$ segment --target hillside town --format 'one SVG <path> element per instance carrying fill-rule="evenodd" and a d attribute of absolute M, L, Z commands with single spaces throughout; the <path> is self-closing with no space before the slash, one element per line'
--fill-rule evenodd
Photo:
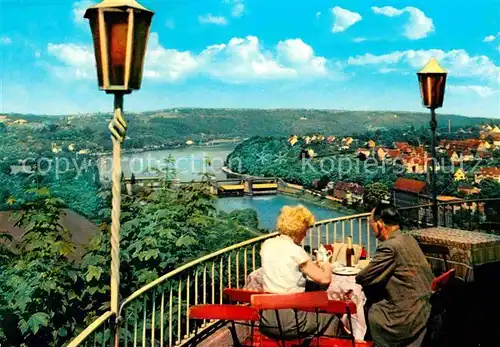
<path fill-rule="evenodd" d="M 432 161 L 429 147 L 422 145 L 411 145 L 407 142 L 393 142 L 392 146 L 378 146 L 376 142 L 371 139 L 365 142 L 360 141 L 352 137 L 337 138 L 333 136 L 318 135 L 301 137 L 294 135 L 289 138 L 289 145 L 294 146 L 300 139 L 307 145 L 324 141 L 330 145 L 335 145 L 339 154 L 344 154 L 363 161 L 371 160 L 375 165 L 388 167 L 398 165 L 402 168 L 402 174 L 410 175 L 414 178 L 399 177 L 390 189 L 387 197 L 398 207 L 407 207 L 431 202 L 429 172 Z M 439 141 L 435 163 L 437 174 L 452 177 L 452 181 L 456 183 L 456 190 L 445 195 L 437 193 L 439 202 L 458 201 L 465 198 L 472 199 L 481 192 L 479 185 L 484 180 L 492 180 L 500 183 L 500 167 L 497 159 L 500 152 L 500 125 L 483 124 L 479 128 L 479 138 L 466 138 L 461 140 L 443 139 Z M 363 205 L 366 194 L 366 187 L 358 183 L 346 181 L 329 182 L 323 187 L 319 187 L 328 199 L 334 200 L 349 205 Z M 303 156 L 309 159 L 319 158 L 318 154 L 311 148 L 305 148 Z M 472 133 L 472 128 L 466 129 L 459 128 L 456 132 L 463 134 Z"/>

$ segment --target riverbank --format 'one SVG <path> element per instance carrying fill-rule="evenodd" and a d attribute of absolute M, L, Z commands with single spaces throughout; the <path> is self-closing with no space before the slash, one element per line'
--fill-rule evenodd
<path fill-rule="evenodd" d="M 324 197 L 317 193 L 308 190 L 302 189 L 302 190 L 294 188 L 279 186 L 278 190 L 279 194 L 280 194 L 292 197 L 298 200 L 306 201 L 313 204 L 339 212 L 347 214 L 356 214 L 361 212 L 353 209 L 350 209 L 339 202 L 328 199 Z"/>
<path fill-rule="evenodd" d="M 310 203 L 336 211 L 348 214 L 356 214 L 360 212 L 345 206 L 340 202 L 325 197 L 318 191 L 306 189 L 302 186 L 286 182 L 278 177 L 278 193 L 295 198 L 298 200 L 306 201 Z M 266 177 L 253 176 L 251 175 L 237 173 L 225 166 L 220 169 L 229 177 L 238 178 L 248 178 L 265 179 Z"/>
<path fill-rule="evenodd" d="M 226 142 L 222 142 L 214 144 L 208 144 L 210 143 L 187 145 L 188 144 L 165 145 L 147 148 L 133 149 L 122 149 L 122 154 L 139 154 L 149 152 L 155 152 L 169 150 L 180 150 L 188 148 L 198 149 L 207 148 L 222 148 L 234 145 L 235 146 L 239 144 L 243 140 L 236 140 L 233 142 L 230 141 Z M 111 150 L 107 151 L 95 153 L 91 153 L 90 155 L 98 157 L 99 158 L 113 155 Z"/>

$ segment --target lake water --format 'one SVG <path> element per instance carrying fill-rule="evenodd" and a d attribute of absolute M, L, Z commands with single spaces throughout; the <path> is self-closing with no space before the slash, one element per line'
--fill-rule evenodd
<path fill-rule="evenodd" d="M 217 209 L 227 212 L 230 212 L 236 209 L 243 209 L 250 208 L 257 211 L 259 220 L 259 227 L 271 231 L 275 231 L 276 220 L 283 206 L 301 204 L 310 210 L 318 221 L 336 218 L 347 215 L 346 213 L 337 211 L 323 207 L 317 204 L 285 195 L 272 196 L 250 197 L 252 196 L 238 197 L 218 198 L 215 204 Z M 370 238 L 370 254 L 375 253 L 376 241 L 374 234 L 370 231 L 365 218 L 361 222 L 358 220 L 346 221 L 328 225 L 327 229 L 323 226 L 320 243 L 326 243 L 327 240 L 325 234 L 328 231 L 328 243 L 339 242 L 346 242 L 346 237 L 352 233 L 353 237 L 353 243 L 358 244 L 368 245 L 368 238 Z M 316 229 L 311 230 L 311 237 L 307 236 L 305 240 L 305 244 L 311 244 L 316 248 L 318 243 L 318 234 Z"/>
<path fill-rule="evenodd" d="M 184 182 L 201 179 L 203 173 L 209 173 L 214 175 L 219 179 L 226 179 L 226 175 L 221 169 L 229 153 L 234 149 L 235 144 L 212 147 L 187 147 L 180 149 L 164 150 L 122 155 L 122 167 L 125 177 L 130 177 L 133 172 L 137 178 L 153 174 L 147 168 L 161 166 L 166 158 L 172 156 L 175 161 L 175 167 L 177 171 L 177 177 Z M 228 212 L 238 209 L 250 208 L 257 211 L 259 219 L 259 227 L 263 229 L 274 230 L 277 218 L 282 207 L 286 205 L 294 205 L 301 204 L 308 208 L 314 215 L 317 221 L 344 216 L 346 213 L 335 211 L 310 202 L 299 200 L 289 196 L 281 195 L 272 196 L 250 197 L 252 196 L 218 198 L 215 203 L 217 209 Z M 357 243 L 359 239 L 359 230 L 363 230 L 361 234 L 366 235 L 366 222 L 362 222 L 361 227 L 356 220 L 352 224 L 348 223 L 344 224 L 346 235 L 350 232 L 351 227 L 354 232 L 354 242 Z M 101 159 L 100 164 L 101 179 L 110 179 L 112 165 L 111 156 Z M 341 225 L 338 225 L 339 238 L 341 234 Z M 373 238 L 371 245 L 375 244 Z"/>
<path fill-rule="evenodd" d="M 236 209 L 242 209 L 251 208 L 257 211 L 259 218 L 259 227 L 265 229 L 274 230 L 277 218 L 282 207 L 288 205 L 294 205 L 301 204 L 310 210 L 314 215 L 316 220 L 324 220 L 344 216 L 345 214 L 305 201 L 299 200 L 289 196 L 283 195 L 278 195 L 274 196 L 266 196 L 254 197 L 250 196 L 240 197 L 230 197 L 217 199 L 216 204 L 217 209 L 227 212 L 230 212 Z"/>

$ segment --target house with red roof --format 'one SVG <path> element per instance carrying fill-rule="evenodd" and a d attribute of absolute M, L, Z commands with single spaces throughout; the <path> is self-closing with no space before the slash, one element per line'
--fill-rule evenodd
<path fill-rule="evenodd" d="M 397 207 L 406 207 L 418 205 L 427 202 L 427 183 L 424 181 L 410 179 L 404 178 L 398 178 L 394 184 L 392 188 L 392 196 L 393 204 Z"/>
<path fill-rule="evenodd" d="M 475 172 L 475 181 L 476 183 L 480 183 L 483 179 L 491 179 L 495 180 L 500 183 L 500 167 L 483 167 L 481 168 Z"/>
<path fill-rule="evenodd" d="M 363 203 L 363 200 L 365 191 L 364 187 L 358 184 L 350 182 L 339 181 L 335 184 L 334 188 L 333 193 L 334 198 L 340 201 L 343 201 L 350 205 L 354 203 Z"/>

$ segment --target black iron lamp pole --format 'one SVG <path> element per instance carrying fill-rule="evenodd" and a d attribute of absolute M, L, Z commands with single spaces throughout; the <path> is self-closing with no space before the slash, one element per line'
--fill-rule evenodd
<path fill-rule="evenodd" d="M 431 118 L 430 125 L 432 134 L 431 145 L 431 150 L 432 160 L 431 164 L 432 198 L 432 205 L 433 225 L 438 226 L 438 207 L 436 181 L 436 164 L 437 156 L 436 152 L 437 142 L 436 134 L 437 124 L 435 109 L 441 107 L 443 103 L 447 73 L 446 71 L 442 69 L 435 58 L 431 58 L 425 67 L 421 71 L 417 73 L 419 82 L 423 106 L 431 110 Z"/>

